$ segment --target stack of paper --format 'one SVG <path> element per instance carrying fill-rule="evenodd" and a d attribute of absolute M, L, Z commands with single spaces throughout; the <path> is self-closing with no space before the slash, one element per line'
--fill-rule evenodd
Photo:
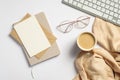
<path fill-rule="evenodd" d="M 52 34 L 49 26 L 45 16 L 44 13 L 40 13 L 34 16 L 31 16 L 28 14 L 20 21 L 14 24 L 13 29 L 10 34 L 22 47 L 25 52 L 25 53 L 30 64 L 31 65 L 36 64 L 43 61 L 58 55 L 60 53 L 57 45 L 55 41 L 56 41 L 56 39 L 54 35 Z"/>

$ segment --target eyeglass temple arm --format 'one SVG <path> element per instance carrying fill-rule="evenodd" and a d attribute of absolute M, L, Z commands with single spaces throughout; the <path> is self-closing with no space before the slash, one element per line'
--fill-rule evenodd
<path fill-rule="evenodd" d="M 90 19 L 90 17 L 88 17 L 80 20 L 76 20 L 76 22 L 80 22 L 84 24 L 84 25 L 88 25 L 86 23 L 82 22 L 83 20 Z"/>

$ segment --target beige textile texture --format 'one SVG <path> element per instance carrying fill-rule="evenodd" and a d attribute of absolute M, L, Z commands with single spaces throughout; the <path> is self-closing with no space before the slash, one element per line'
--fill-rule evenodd
<path fill-rule="evenodd" d="M 73 80 L 120 80 L 120 27 L 117 26 L 103 20 L 98 18 L 96 18 L 93 26 L 93 32 L 98 42 L 98 44 L 103 48 L 96 48 L 91 51 L 87 52 L 81 51 L 78 57 L 76 58 L 75 63 L 78 73 Z"/>

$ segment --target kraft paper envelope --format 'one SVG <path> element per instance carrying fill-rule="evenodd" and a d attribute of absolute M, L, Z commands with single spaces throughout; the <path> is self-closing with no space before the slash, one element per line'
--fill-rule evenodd
<path fill-rule="evenodd" d="M 41 52 L 33 57 L 30 58 L 28 54 L 26 53 L 25 53 L 27 57 L 28 61 L 30 64 L 31 65 L 33 65 L 48 59 L 53 57 L 59 55 L 60 52 L 57 45 L 55 41 L 56 39 L 52 33 L 51 34 L 51 30 L 48 23 L 46 18 L 43 12 L 40 13 L 36 15 L 35 16 L 39 23 L 42 27 L 42 28 L 46 35 L 49 41 L 52 46 L 49 48 Z M 13 28 L 10 34 L 20 45 L 21 43 L 21 42 L 17 34 Z M 31 16 L 28 14 L 26 14 L 25 17 L 24 17 L 18 22 L 14 24 L 14 25 L 28 18 L 29 17 Z"/>

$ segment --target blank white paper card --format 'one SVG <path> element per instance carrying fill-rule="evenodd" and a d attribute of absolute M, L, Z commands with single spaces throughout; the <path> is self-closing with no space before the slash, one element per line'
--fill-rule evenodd
<path fill-rule="evenodd" d="M 37 20 L 36 20 L 35 16 L 31 16 L 31 17 L 23 21 L 18 24 L 15 25 L 14 28 L 17 33 L 19 37 L 22 42 L 22 43 L 29 55 L 31 57 L 48 48 L 51 46 L 45 34 L 44 33 L 44 32 L 41 27 Z"/>

